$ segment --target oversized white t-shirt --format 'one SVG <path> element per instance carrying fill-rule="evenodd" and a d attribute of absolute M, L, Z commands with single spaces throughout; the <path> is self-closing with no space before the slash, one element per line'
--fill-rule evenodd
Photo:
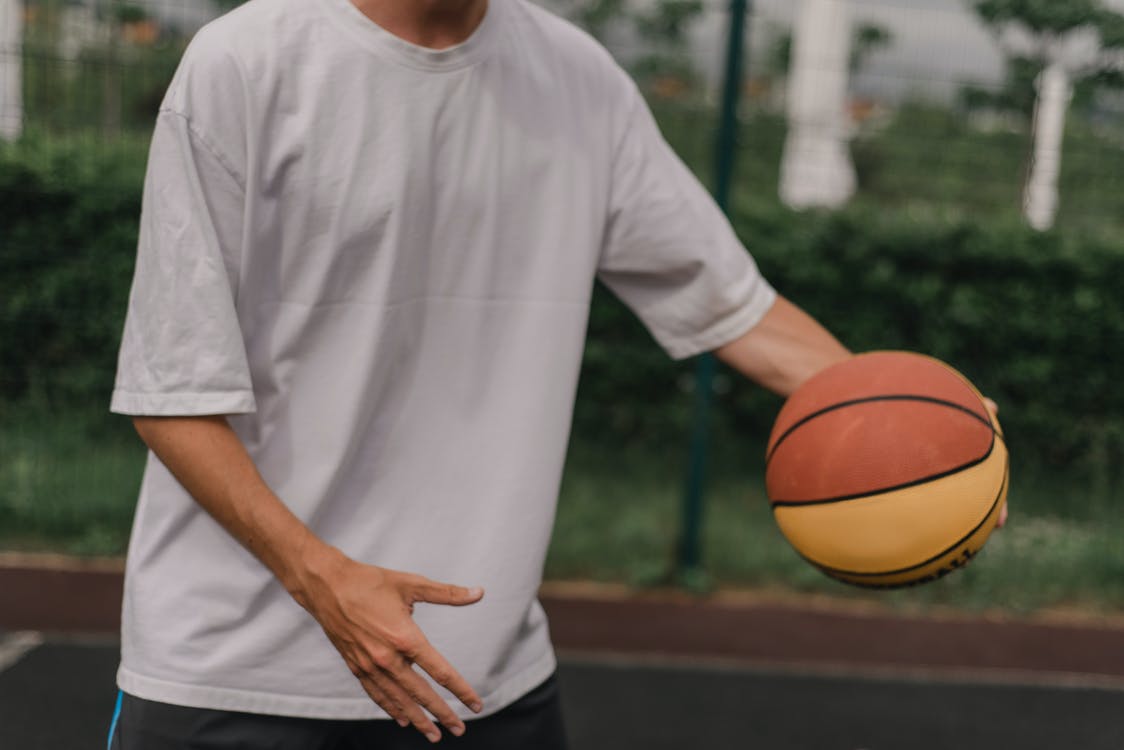
<path fill-rule="evenodd" d="M 465 609 L 419 604 L 414 617 L 428 638 L 480 693 L 488 714 L 510 703 L 550 675 L 555 666 L 545 618 L 536 598 L 553 519 L 594 281 L 597 276 L 625 301 L 672 357 L 684 357 L 722 345 L 754 326 L 776 298 L 708 195 L 663 141 L 637 89 L 600 46 L 573 26 L 522 0 L 492 0 L 482 23 L 466 42 L 441 52 L 414 46 L 383 31 L 345 0 L 254 0 L 201 29 L 187 51 L 160 109 L 148 163 L 138 255 L 111 409 L 130 415 L 227 415 L 269 485 L 315 533 L 356 560 L 486 589 L 485 599 Z M 150 453 L 128 555 L 119 686 L 142 698 L 197 707 L 327 718 L 382 717 L 316 623 L 259 563 L 215 522 Z M 442 689 L 463 717 L 468 711 Z"/>

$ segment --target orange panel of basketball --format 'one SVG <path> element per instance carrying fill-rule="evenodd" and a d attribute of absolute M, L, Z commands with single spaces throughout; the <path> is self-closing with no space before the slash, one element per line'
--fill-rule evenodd
<path fill-rule="evenodd" d="M 872 396 L 865 400 L 839 407 L 826 407 L 777 442 L 767 464 L 775 470 L 767 473 L 767 492 L 773 503 L 819 502 L 863 495 L 916 483 L 962 469 L 983 459 L 992 448 L 993 434 L 990 424 L 982 418 L 943 403 L 900 395 L 889 397 Z M 782 471 L 782 467 L 807 464 L 809 460 L 815 461 L 816 471 Z"/>
<path fill-rule="evenodd" d="M 965 564 L 984 544 L 1007 497 L 1008 456 L 999 425 L 972 384 L 949 366 L 930 357 L 907 352 L 877 352 L 855 356 L 817 375 L 789 398 L 779 414 L 768 442 L 766 487 L 779 527 L 800 554 L 830 575 L 851 583 L 869 586 L 899 586 L 929 580 Z"/>
<path fill-rule="evenodd" d="M 768 453 L 772 452 L 775 442 L 797 422 L 818 411 L 845 401 L 897 394 L 905 395 L 923 394 L 928 397 L 957 404 L 974 413 L 986 422 L 989 416 L 975 389 L 962 375 L 938 360 L 915 353 L 892 351 L 881 351 L 862 354 L 818 374 L 787 400 L 777 418 L 768 446 Z"/>

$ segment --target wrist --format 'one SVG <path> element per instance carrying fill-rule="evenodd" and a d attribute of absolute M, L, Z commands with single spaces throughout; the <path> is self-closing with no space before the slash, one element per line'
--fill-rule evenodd
<path fill-rule="evenodd" d="M 338 580 L 354 562 L 338 549 L 309 534 L 296 548 L 289 564 L 280 579 L 283 585 L 296 602 L 307 610 L 311 610 L 317 595 L 333 587 L 333 581 Z"/>

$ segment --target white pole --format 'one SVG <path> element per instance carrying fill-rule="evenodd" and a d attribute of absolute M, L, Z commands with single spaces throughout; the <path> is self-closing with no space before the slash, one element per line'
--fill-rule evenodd
<path fill-rule="evenodd" d="M 849 69 L 848 62 L 852 33 L 847 0 L 804 0 L 795 27 L 787 97 L 788 130 L 782 159 L 779 192 L 783 201 L 793 208 L 842 206 L 855 191 L 855 174 L 847 143 L 849 127 L 846 104 Z"/>
<path fill-rule="evenodd" d="M 1033 125 L 1034 151 L 1024 194 L 1024 214 L 1030 225 L 1037 230 L 1043 231 L 1053 227 L 1058 201 L 1058 185 L 1066 111 L 1072 95 L 1072 86 L 1069 75 L 1061 63 L 1053 62 L 1044 69 L 1036 82 L 1038 91 Z"/>
<path fill-rule="evenodd" d="M 15 140 L 21 134 L 23 121 L 22 92 L 22 44 L 23 10 L 21 0 L 0 0 L 0 138 L 7 140 Z"/>

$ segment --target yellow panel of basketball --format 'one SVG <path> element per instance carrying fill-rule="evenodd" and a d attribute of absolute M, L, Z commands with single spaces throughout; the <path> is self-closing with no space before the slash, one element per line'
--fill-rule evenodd
<path fill-rule="evenodd" d="M 1007 450 L 999 439 L 987 460 L 945 477 L 893 491 L 836 502 L 775 507 L 774 514 L 779 527 L 791 544 L 808 560 L 835 577 L 859 583 L 905 582 L 925 577 L 966 548 L 974 555 L 993 527 L 1006 493 Z"/>

